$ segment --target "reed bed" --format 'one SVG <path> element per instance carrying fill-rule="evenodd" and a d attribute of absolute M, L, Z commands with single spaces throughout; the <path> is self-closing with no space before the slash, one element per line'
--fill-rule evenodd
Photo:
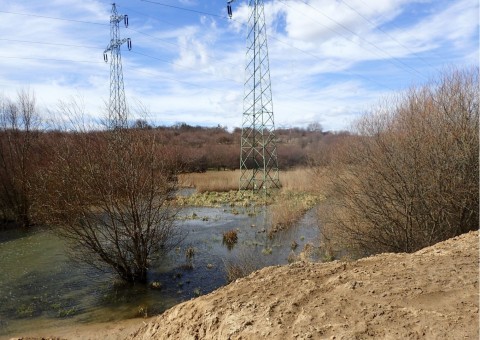
<path fill-rule="evenodd" d="M 210 171 L 203 173 L 195 173 L 179 174 L 179 186 L 184 187 L 195 188 L 198 193 L 209 192 L 225 192 L 233 190 L 238 190 L 239 188 L 240 171 Z"/>
<path fill-rule="evenodd" d="M 282 187 L 284 190 L 291 191 L 310 192 L 314 190 L 315 186 L 313 184 L 313 171 L 308 168 L 298 168 L 279 172 L 279 176 Z"/>
<path fill-rule="evenodd" d="M 271 236 L 278 231 L 286 229 L 298 222 L 305 214 L 309 210 L 318 204 L 323 198 L 324 196 L 305 192 L 292 191 L 284 189 L 277 197 L 273 203 L 268 208 L 268 212 L 270 220 L 269 236 Z"/>
<path fill-rule="evenodd" d="M 236 170 L 237 171 L 210 171 L 203 173 L 197 173 L 179 174 L 179 183 L 180 187 L 184 187 L 195 188 L 198 193 L 209 192 L 224 192 L 239 189 L 240 171 Z M 315 172 L 311 169 L 307 168 L 297 168 L 299 169 L 288 170 L 279 172 L 280 181 L 283 189 L 289 191 L 310 192 L 315 191 L 317 186 L 314 177 Z"/>

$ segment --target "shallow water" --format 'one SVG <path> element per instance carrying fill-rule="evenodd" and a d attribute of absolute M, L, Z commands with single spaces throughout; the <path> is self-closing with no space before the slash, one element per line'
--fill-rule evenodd
<path fill-rule="evenodd" d="M 40 328 L 66 326 L 73 323 L 103 322 L 160 313 L 178 303 L 202 294 L 206 294 L 227 283 L 224 262 L 233 260 L 247 253 L 257 259 L 263 265 L 285 264 L 290 253 L 292 240 L 298 243 L 297 254 L 307 242 L 315 243 L 318 233 L 313 212 L 307 213 L 297 226 L 279 234 L 271 241 L 264 230 L 267 223 L 264 210 L 258 208 L 255 213 L 237 208 L 195 208 L 182 209 L 180 225 L 186 236 L 183 244 L 150 269 L 149 282 L 158 281 L 163 285 L 161 290 L 151 289 L 143 285 L 121 285 L 112 274 L 99 272 L 71 261 L 67 256 L 65 242 L 47 230 L 37 229 L 30 231 L 0 231 L 0 338 Z M 238 242 L 230 251 L 222 242 L 222 233 L 232 229 L 238 230 Z M 185 252 L 188 247 L 194 247 L 195 254 L 188 267 Z"/>

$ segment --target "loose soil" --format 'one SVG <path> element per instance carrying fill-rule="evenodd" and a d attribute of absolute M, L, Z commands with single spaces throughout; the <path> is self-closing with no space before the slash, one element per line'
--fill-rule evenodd
<path fill-rule="evenodd" d="M 479 235 L 477 231 L 454 238 L 411 254 L 382 254 L 351 262 L 310 263 L 299 262 L 286 266 L 268 267 L 208 294 L 175 306 L 158 317 L 147 320 L 131 320 L 124 324 L 99 326 L 95 325 L 76 329 L 71 332 L 50 333 L 63 338 L 88 339 L 106 338 L 115 339 L 323 339 L 479 339 Z M 49 336 L 40 331 L 36 336 Z"/>

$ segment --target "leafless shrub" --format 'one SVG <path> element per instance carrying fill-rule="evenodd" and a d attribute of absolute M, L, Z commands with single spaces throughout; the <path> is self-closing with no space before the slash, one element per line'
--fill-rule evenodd
<path fill-rule="evenodd" d="M 100 269 L 111 268 L 123 279 L 132 282 L 146 282 L 149 263 L 174 247 L 179 239 L 174 220 L 176 211 L 170 204 L 176 186 L 175 175 L 169 161 L 170 156 L 155 144 L 155 135 L 141 130 L 120 130 L 97 132 L 80 131 L 63 134 L 63 140 L 56 149 L 54 159 L 50 167 L 43 174 L 45 188 L 42 201 L 45 221 L 56 226 L 55 230 L 70 242 L 73 256 Z"/>
<path fill-rule="evenodd" d="M 0 99 L 0 212 L 3 220 L 10 220 L 21 226 L 30 226 L 33 222 L 32 213 L 33 198 L 32 189 L 36 181 L 36 170 L 42 158 L 40 143 L 40 122 L 34 94 L 28 90 L 20 90 L 16 102 L 5 99 Z"/>
<path fill-rule="evenodd" d="M 241 249 L 236 257 L 228 260 L 224 260 L 224 264 L 227 278 L 228 282 L 232 282 L 240 278 L 247 276 L 251 273 L 264 267 L 265 265 L 261 258 L 251 251 L 247 249 Z"/>
<path fill-rule="evenodd" d="M 351 136 L 346 146 L 337 152 L 331 175 L 334 183 L 331 199 L 332 206 L 329 214 L 324 215 L 324 238 L 333 242 L 348 246 L 364 254 L 389 251 L 400 252 L 412 252 L 424 247 L 479 227 L 478 209 L 479 151 L 479 99 L 478 67 L 465 70 L 454 70 L 445 75 L 438 81 L 425 86 L 411 89 L 387 101 L 373 112 L 362 118 L 356 125 L 357 136 Z"/>

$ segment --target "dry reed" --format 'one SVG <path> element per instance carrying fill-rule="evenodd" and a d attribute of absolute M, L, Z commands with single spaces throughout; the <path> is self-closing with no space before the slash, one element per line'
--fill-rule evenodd
<path fill-rule="evenodd" d="M 224 233 L 223 234 L 223 244 L 225 244 L 230 251 L 237 242 L 238 240 L 237 230 L 231 230 Z"/>
<path fill-rule="evenodd" d="M 221 192 L 239 189 L 240 170 L 236 171 L 210 171 L 203 173 L 197 173 L 179 174 L 179 183 L 180 187 L 186 187 L 195 188 L 199 193 L 212 191 Z M 299 169 L 288 170 L 279 172 L 279 176 L 282 187 L 284 190 L 293 191 L 310 192 L 315 191 L 317 187 L 317 183 L 314 182 L 313 178 L 318 179 L 317 175 L 314 178 L 314 170 L 307 168 L 297 168 Z"/>
<path fill-rule="evenodd" d="M 195 173 L 179 174 L 179 187 L 186 187 L 195 188 L 198 193 L 213 191 L 222 192 L 233 190 L 238 190 L 239 187 L 240 171 L 210 171 L 203 173 Z"/>
<path fill-rule="evenodd" d="M 237 256 L 231 259 L 223 261 L 228 282 L 232 282 L 238 279 L 249 275 L 249 274 L 266 266 L 266 262 L 254 252 L 249 249 L 241 249 L 237 255 Z"/>
<path fill-rule="evenodd" d="M 292 170 L 280 171 L 279 176 L 282 187 L 284 190 L 293 191 L 310 192 L 314 190 L 313 179 L 312 174 L 314 173 L 308 168 L 297 168 Z"/>

